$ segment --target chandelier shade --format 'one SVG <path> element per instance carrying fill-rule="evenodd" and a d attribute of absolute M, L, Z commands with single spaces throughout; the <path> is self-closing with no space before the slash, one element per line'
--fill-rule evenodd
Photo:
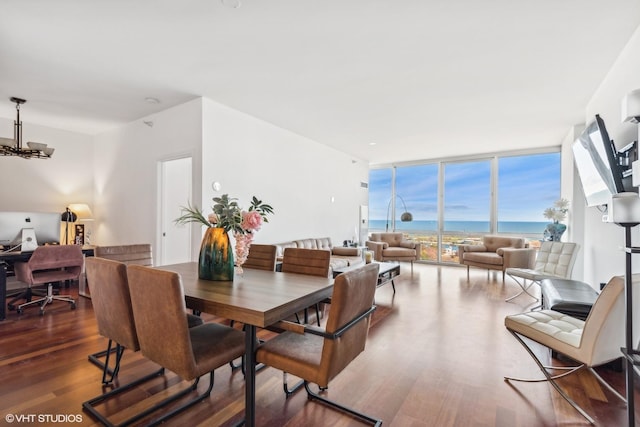
<path fill-rule="evenodd" d="M 16 104 L 16 110 L 17 116 L 14 122 L 14 134 L 13 139 L 4 137 L 0 137 L 0 155 L 5 156 L 15 156 L 28 159 L 31 158 L 50 158 L 52 155 L 55 149 L 47 146 L 47 144 L 36 142 L 27 142 L 25 147 L 22 141 L 22 123 L 20 119 L 20 105 L 26 103 L 26 100 L 11 96 L 10 101 Z"/>

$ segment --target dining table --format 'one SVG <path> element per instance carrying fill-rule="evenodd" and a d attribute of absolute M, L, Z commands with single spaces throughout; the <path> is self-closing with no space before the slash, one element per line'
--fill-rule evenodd
<path fill-rule="evenodd" d="M 190 309 L 219 316 L 245 324 L 245 414 L 244 425 L 251 427 L 255 426 L 256 410 L 256 370 L 257 328 L 265 328 L 291 316 L 331 296 L 333 288 L 333 278 L 253 269 L 244 269 L 242 273 L 236 273 L 232 281 L 211 281 L 198 278 L 198 262 L 185 263 L 161 266 L 155 268 L 176 272 L 181 278 L 184 291 L 186 306 Z"/>

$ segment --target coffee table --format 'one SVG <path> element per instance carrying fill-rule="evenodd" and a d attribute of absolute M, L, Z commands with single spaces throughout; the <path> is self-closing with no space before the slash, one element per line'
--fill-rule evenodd
<path fill-rule="evenodd" d="M 380 287 L 388 283 L 391 283 L 393 290 L 394 295 L 395 293 L 395 287 L 394 278 L 400 274 L 400 262 L 381 262 L 373 261 L 373 263 L 379 264 L 378 280 L 377 287 Z M 339 274 L 343 273 L 362 267 L 362 263 L 357 265 L 333 269 L 333 278 L 337 277 Z"/>

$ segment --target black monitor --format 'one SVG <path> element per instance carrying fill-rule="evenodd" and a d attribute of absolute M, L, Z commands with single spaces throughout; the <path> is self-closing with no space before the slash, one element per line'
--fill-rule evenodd
<path fill-rule="evenodd" d="M 0 245 L 4 246 L 4 250 L 16 247 L 14 250 L 21 250 L 21 246 L 24 238 L 34 235 L 38 245 L 51 244 L 56 244 L 60 242 L 61 221 L 61 217 L 59 213 L 21 212 L 0 212 Z"/>
<path fill-rule="evenodd" d="M 596 115 L 595 120 L 591 122 L 572 145 L 575 163 L 577 168 L 585 197 L 588 206 L 596 206 L 609 204 L 611 196 L 624 191 L 622 179 L 622 171 L 618 162 L 617 151 L 613 142 L 609 137 L 604 122 L 600 116 Z"/>

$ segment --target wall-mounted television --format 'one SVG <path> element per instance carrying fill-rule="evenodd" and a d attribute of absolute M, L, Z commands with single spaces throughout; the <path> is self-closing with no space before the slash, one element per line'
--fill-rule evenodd
<path fill-rule="evenodd" d="M 613 142 L 609 137 L 603 119 L 597 114 L 594 120 L 590 123 L 572 145 L 575 164 L 579 175 L 586 201 L 588 206 L 596 206 L 609 204 L 611 196 L 624 191 L 622 179 L 622 170 L 619 164 L 617 151 Z"/>

